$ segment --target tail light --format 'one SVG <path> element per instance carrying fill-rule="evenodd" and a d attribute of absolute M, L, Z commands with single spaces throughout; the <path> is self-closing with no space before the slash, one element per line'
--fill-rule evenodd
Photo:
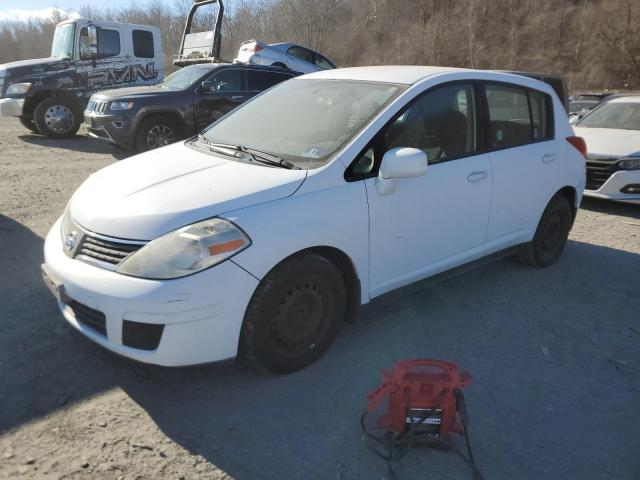
<path fill-rule="evenodd" d="M 264 49 L 264 47 L 257 42 L 253 44 L 248 46 L 249 51 L 251 51 L 255 53 L 260 51 Z"/>
<path fill-rule="evenodd" d="M 567 137 L 567 141 L 574 147 L 586 158 L 587 154 L 587 146 L 585 141 L 582 137 L 574 136 L 569 136 L 571 137 Z"/>

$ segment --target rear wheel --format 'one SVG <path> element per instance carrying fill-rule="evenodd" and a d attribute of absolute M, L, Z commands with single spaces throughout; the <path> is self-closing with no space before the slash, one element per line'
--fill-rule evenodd
<path fill-rule="evenodd" d="M 533 239 L 519 255 L 519 259 L 526 264 L 537 267 L 546 267 L 556 262 L 565 247 L 572 224 L 572 212 L 571 207 L 567 199 L 557 193 L 550 201 L 545 210 L 541 218 Z"/>
<path fill-rule="evenodd" d="M 182 130 L 179 125 L 174 119 L 157 116 L 153 116 L 144 120 L 140 126 L 137 133 L 135 142 L 137 150 L 142 151 L 146 151 L 165 146 L 175 142 L 182 138 Z"/>
<path fill-rule="evenodd" d="M 278 373 L 287 373 L 306 367 L 318 359 L 326 350 L 334 339 L 340 322 L 344 317 L 346 305 L 346 296 L 344 280 L 339 270 L 332 262 L 317 254 L 303 254 L 286 260 L 272 270 L 259 284 L 246 311 L 241 337 L 240 353 L 252 366 Z"/>
<path fill-rule="evenodd" d="M 81 115 L 77 106 L 67 99 L 51 97 L 43 100 L 37 105 L 34 111 L 33 118 L 34 125 L 41 134 L 54 138 L 66 138 L 75 135 L 80 127 Z"/>
<path fill-rule="evenodd" d="M 22 125 L 29 130 L 35 133 L 39 133 L 39 132 L 32 118 L 30 117 L 19 117 L 19 120 Z"/>

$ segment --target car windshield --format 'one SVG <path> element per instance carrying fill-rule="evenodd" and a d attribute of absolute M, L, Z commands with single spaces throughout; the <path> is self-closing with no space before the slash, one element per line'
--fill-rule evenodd
<path fill-rule="evenodd" d="M 640 102 L 611 102 L 605 104 L 594 110 L 576 125 L 582 127 L 619 129 L 636 130 L 640 130 Z"/>
<path fill-rule="evenodd" d="M 270 153 L 287 160 L 302 168 L 313 168 L 326 164 L 332 155 L 358 133 L 370 119 L 405 89 L 405 85 L 359 81 L 303 79 L 285 81 L 235 110 L 219 122 L 213 124 L 203 133 L 206 142 L 241 146 Z"/>
<path fill-rule="evenodd" d="M 71 59 L 73 55 L 74 38 L 75 28 L 75 23 L 70 23 L 56 27 L 52 42 L 51 55 L 52 58 Z"/>
<path fill-rule="evenodd" d="M 571 102 L 570 105 L 570 113 L 576 113 L 581 111 L 585 109 L 590 109 L 594 107 L 597 103 L 596 101 L 587 101 L 583 102 L 579 101 L 577 102 Z"/>
<path fill-rule="evenodd" d="M 208 72 L 212 69 L 202 65 L 192 65 L 180 69 L 164 78 L 158 85 L 165 88 L 178 90 L 189 88 Z"/>

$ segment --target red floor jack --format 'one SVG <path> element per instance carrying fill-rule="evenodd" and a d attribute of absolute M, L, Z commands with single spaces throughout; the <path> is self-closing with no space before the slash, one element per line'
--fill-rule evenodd
<path fill-rule="evenodd" d="M 386 460 L 391 477 L 395 478 L 392 464 L 403 458 L 415 443 L 438 449 L 449 450 L 453 449 L 467 461 L 471 467 L 475 479 L 483 479 L 475 464 L 470 445 L 468 427 L 468 417 L 462 390 L 470 384 L 471 378 L 469 372 L 461 372 L 456 364 L 447 361 L 414 359 L 399 361 L 391 371 L 383 371 L 383 384 L 367 396 L 368 403 L 367 410 L 362 416 L 361 423 L 365 440 L 375 454 Z M 452 444 L 452 434 L 464 435 L 468 456 L 466 456 Z M 379 415 L 373 426 L 367 426 L 367 422 L 380 407 L 386 399 L 386 411 Z"/>

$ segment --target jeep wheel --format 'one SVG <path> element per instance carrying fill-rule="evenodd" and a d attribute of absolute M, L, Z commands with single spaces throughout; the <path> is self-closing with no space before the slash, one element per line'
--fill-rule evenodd
<path fill-rule="evenodd" d="M 135 143 L 137 150 L 142 152 L 165 146 L 175 142 L 182 138 L 182 130 L 178 124 L 172 119 L 155 116 L 145 119 L 142 123 L 139 128 L 136 136 Z"/>
<path fill-rule="evenodd" d="M 77 108 L 69 100 L 58 98 L 50 97 L 43 100 L 36 106 L 33 117 L 33 121 L 38 131 L 42 134 L 54 138 L 67 138 L 75 135 L 80 127 L 81 120 L 81 116 Z"/>
<path fill-rule="evenodd" d="M 34 133 L 40 133 L 36 127 L 34 122 L 32 118 L 28 117 L 19 117 L 19 120 L 22 125 L 29 130 Z"/>
<path fill-rule="evenodd" d="M 303 254 L 287 259 L 272 270 L 259 284 L 246 311 L 241 335 L 240 354 L 251 366 L 278 373 L 286 373 L 301 369 L 316 361 L 327 349 L 336 335 L 339 324 L 344 317 L 346 305 L 346 291 L 343 277 L 335 265 L 325 258 L 316 254 Z"/>

